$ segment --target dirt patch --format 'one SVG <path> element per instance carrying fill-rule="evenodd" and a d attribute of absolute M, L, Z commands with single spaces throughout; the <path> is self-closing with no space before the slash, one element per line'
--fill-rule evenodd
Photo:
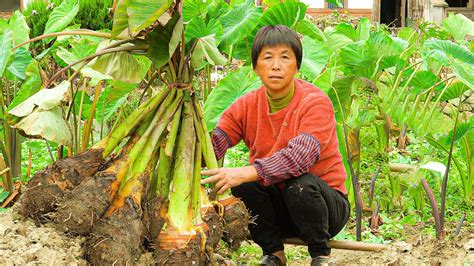
<path fill-rule="evenodd" d="M 84 258 L 84 252 L 81 246 L 85 242 L 85 237 L 69 237 L 61 233 L 49 225 L 36 226 L 32 220 L 18 219 L 19 216 L 8 212 L 0 213 L 0 265 L 27 265 L 46 264 L 51 265 L 62 264 L 88 265 Z M 422 264 L 441 265 L 474 265 L 474 231 L 468 225 L 457 240 L 451 239 L 441 242 L 412 232 L 411 237 L 406 242 L 396 241 L 389 245 L 387 249 L 379 253 L 342 250 L 333 249 L 330 262 L 339 265 L 369 264 L 386 265 L 418 265 Z M 244 241 L 241 248 L 235 253 L 218 248 L 227 264 L 251 264 L 258 263 L 261 253 L 257 245 Z M 309 265 L 310 259 L 305 247 L 286 245 L 285 250 L 289 259 L 289 265 Z M 153 263 L 152 253 L 143 254 L 138 263 L 143 264 Z"/>
<path fill-rule="evenodd" d="M 69 238 L 56 230 L 50 226 L 42 226 L 38 227 L 30 220 L 15 219 L 10 211 L 4 213 L 0 213 L 0 265 L 9 265 L 42 264 L 55 265 L 59 264 L 63 265 L 66 264 L 87 265 L 87 263 L 83 258 L 83 253 L 81 245 L 85 238 Z"/>
<path fill-rule="evenodd" d="M 69 237 L 55 229 L 51 224 L 37 226 L 32 220 L 21 218 L 19 214 L 12 213 L 11 210 L 0 214 L 0 265 L 89 265 L 84 258 L 84 251 L 83 247 L 86 237 Z M 145 253 L 140 257 L 138 265 L 148 265 L 153 264 L 153 257 L 151 253 Z"/>
<path fill-rule="evenodd" d="M 359 252 L 343 250 L 333 250 L 330 261 L 339 264 L 366 264 L 405 265 L 419 265 L 423 264 L 436 265 L 469 265 L 474 264 L 474 250 L 469 251 L 464 248 L 464 244 L 468 242 L 468 239 L 463 239 L 456 241 L 449 241 L 439 242 L 434 239 L 426 239 L 420 238 L 418 242 L 413 244 L 405 242 L 395 242 L 389 245 L 387 249 L 382 252 L 377 253 L 371 252 Z"/>
<path fill-rule="evenodd" d="M 440 242 L 435 239 L 421 236 L 419 234 L 415 236 L 407 242 L 401 241 L 395 241 L 387 245 L 386 249 L 380 252 L 366 252 L 347 250 L 333 249 L 328 263 L 322 265 L 474 265 L 474 232 L 467 231 L 463 236 L 456 240 L 452 239 Z M 220 246 L 219 253 L 223 255 L 219 264 L 234 265 L 257 265 L 262 254 L 260 248 L 254 243 L 250 241 L 244 241 L 238 251 L 233 252 Z M 309 265 L 311 261 L 310 257 L 305 246 L 285 245 L 285 250 L 288 260 L 288 265 Z"/>

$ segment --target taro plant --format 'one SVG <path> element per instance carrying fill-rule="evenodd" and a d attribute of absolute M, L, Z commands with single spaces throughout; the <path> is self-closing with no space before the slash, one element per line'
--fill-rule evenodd
<path fill-rule="evenodd" d="M 185 10 L 182 2 L 117 1 L 112 32 L 108 34 L 80 30 L 45 34 L 36 39 L 50 42 L 57 36 L 86 35 L 78 40 L 68 38 L 66 46 L 59 46 L 51 51 L 66 65 L 47 81 L 44 88 L 8 112 L 9 123 L 24 131 L 39 124 L 34 116 L 55 116 L 58 123 L 72 123 L 73 127 L 66 128 L 62 143 L 78 153 L 73 157 L 59 160 L 34 176 L 19 208 L 23 215 L 43 220 L 46 214 L 64 230 L 74 234 L 91 235 L 86 242 L 86 257 L 90 262 L 99 264 L 133 260 L 139 255 L 142 236 L 149 240 L 147 246 L 155 250 L 157 262 L 200 263 L 207 260 L 205 253 L 218 243 L 222 233 L 222 218 L 217 215 L 204 189 L 200 186 L 201 157 L 209 169 L 218 168 L 199 99 L 201 90 L 194 87 L 194 74 L 207 65 L 225 65 L 228 59 L 218 51 L 216 34 L 198 24 L 184 24 Z M 111 85 L 109 93 L 117 93 L 117 88 L 133 89 L 145 78 L 144 82 L 151 85 L 151 78 L 160 78 L 163 87 L 148 90 L 147 100 L 123 120 L 116 123 L 104 138 L 88 149 L 88 136 L 96 113 L 99 109 L 100 96 L 107 100 L 107 86 Z M 246 237 L 245 229 L 248 221 L 245 206 L 228 191 L 217 198 L 215 204 L 227 227 L 224 239 L 234 248 Z M 85 108 L 85 88 L 89 84 L 95 87 L 94 99 L 90 108 L 90 115 L 82 130 L 82 141 L 78 138 L 82 116 Z M 77 4 L 73 0 L 63 2 L 61 10 L 73 17 Z M 109 164 L 106 170 L 98 172 L 99 165 L 106 160 Z M 104 241 L 104 237 L 109 238 L 117 236 L 117 231 L 122 236 L 114 241 Z M 87 206 L 73 211 L 61 206 Z M 61 198 L 65 191 L 72 191 L 71 197 Z M 99 44 L 91 36 L 106 39 Z M 125 256 L 110 250 L 126 250 Z M 46 132 L 39 132 L 40 137 L 50 138 Z M 101 200 L 90 201 L 90 193 Z M 60 27 L 52 22 L 55 31 Z M 54 42 L 64 42 L 63 37 Z M 91 216 L 89 210 L 96 214 Z"/>
<path fill-rule="evenodd" d="M 355 98 L 359 95 L 366 95 L 369 91 L 375 94 L 378 112 L 382 123 L 378 123 L 381 147 L 387 147 L 390 124 L 384 125 L 388 120 L 400 127 L 399 148 L 405 148 L 407 130 L 412 130 L 419 136 L 429 135 L 428 126 L 440 102 L 451 94 L 458 98 L 465 90 L 460 91 L 452 85 L 453 80 L 461 82 L 471 89 L 472 80 L 468 75 L 472 66 L 471 53 L 460 45 L 450 41 L 444 40 L 429 39 L 425 36 L 421 37 L 416 30 L 405 28 L 399 31 L 396 38 L 379 27 L 373 27 L 361 20 L 356 29 L 351 25 L 342 23 L 333 28 L 325 29 L 327 44 L 334 49 L 323 73 L 317 77 L 313 82 L 326 91 L 333 101 L 336 111 L 336 117 L 342 124 L 343 128 L 347 127 L 347 122 L 353 120 L 359 112 L 349 111 Z M 357 140 L 357 131 L 345 130 L 344 138 L 340 137 L 341 143 L 347 142 L 346 153 L 353 179 L 357 177 L 353 159 L 357 159 L 357 146 L 349 142 Z M 401 196 L 400 182 L 393 182 L 392 190 Z M 352 181 L 353 185 L 357 187 L 357 182 Z"/>
<path fill-rule="evenodd" d="M 446 86 L 439 94 L 436 103 L 442 100 L 446 101 L 456 99 L 459 101 L 457 109 L 454 113 L 454 126 L 452 131 L 444 144 L 449 146 L 449 151 L 444 147 L 435 141 L 432 137 L 428 137 L 429 142 L 437 148 L 448 151 L 447 171 L 443 181 L 443 185 L 441 193 L 441 228 L 444 224 L 445 200 L 448 182 L 448 175 L 453 161 L 459 171 L 463 185 L 464 199 L 469 199 L 472 194 L 472 155 L 470 151 L 473 142 L 470 140 L 472 125 L 470 120 L 463 123 L 459 123 L 459 117 L 461 110 L 463 95 L 467 90 L 474 90 L 474 81 L 471 75 L 468 74 L 474 69 L 474 54 L 468 50 L 462 45 L 446 41 L 432 40 L 434 41 L 427 41 L 427 56 L 434 58 L 441 64 L 441 68 L 446 67 L 450 69 L 453 73 L 451 77 L 455 77 L 458 81 L 450 86 Z M 466 166 L 465 170 L 461 168 L 460 163 L 453 159 L 453 150 L 458 139 L 462 139 L 462 154 L 465 158 Z"/>
<path fill-rule="evenodd" d="M 30 95 L 25 95 L 25 91 L 34 90 L 38 87 L 38 82 L 41 83 L 41 79 L 38 79 L 37 73 L 33 66 L 28 68 L 32 59 L 27 46 L 12 52 L 10 49 L 15 45 L 23 42 L 29 40 L 29 33 L 30 29 L 26 23 L 25 18 L 18 10 L 8 21 L 0 20 L 0 48 L 2 52 L 0 54 L 0 118 L 2 119 L 3 133 L 3 137 L 0 141 L 2 156 L 5 162 L 5 167 L 10 169 L 10 172 L 3 176 L 4 189 L 9 193 L 13 192 L 13 178 L 21 176 L 21 146 L 22 138 L 17 130 L 9 127 L 5 118 L 5 113 L 11 108 L 19 103 L 19 99 L 28 97 Z"/>
<path fill-rule="evenodd" d="M 442 164 L 440 164 L 441 167 L 432 163 L 431 166 L 435 166 L 435 170 L 433 167 L 428 167 L 424 169 L 432 170 L 440 172 L 443 178 L 442 180 L 441 195 L 441 210 L 440 210 L 435 196 L 430 186 L 425 178 L 421 178 L 420 181 L 421 184 L 426 193 L 432 211 L 432 215 L 434 219 L 437 238 L 441 240 L 446 236 L 446 232 L 444 230 L 444 216 L 445 200 L 445 182 L 447 182 L 447 178 L 449 171 L 450 163 L 451 155 L 448 162 L 448 167 L 446 167 Z"/>
<path fill-rule="evenodd" d="M 449 155 L 450 147 L 450 140 L 454 139 L 454 144 L 456 148 L 458 146 L 456 154 L 459 156 L 452 156 L 452 161 L 458 172 L 461 179 L 463 198 L 465 201 L 469 201 L 473 198 L 474 184 L 473 170 L 474 166 L 474 160 L 472 152 L 473 142 L 473 137 L 474 121 L 471 117 L 468 121 L 458 124 L 455 131 L 454 128 L 445 138 L 437 139 L 432 136 L 426 136 L 427 141 L 435 148 Z"/>

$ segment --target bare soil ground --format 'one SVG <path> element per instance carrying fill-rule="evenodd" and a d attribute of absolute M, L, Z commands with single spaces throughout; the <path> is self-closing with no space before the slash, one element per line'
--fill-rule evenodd
<path fill-rule="evenodd" d="M 327 265 L 474 265 L 474 234 L 472 234 L 470 241 L 466 238 L 455 242 L 451 240 L 439 243 L 436 239 L 420 239 L 419 243 L 414 244 L 402 241 L 396 241 L 391 244 L 382 252 L 367 252 L 333 249 Z M 288 265 L 309 265 L 311 261 L 305 247 L 289 245 L 285 245 L 285 250 L 289 261 Z M 237 265 L 244 264 L 253 265 L 257 264 L 261 254 L 259 251 L 255 252 L 252 250 L 259 250 L 258 246 L 252 243 L 244 244 L 244 249 L 252 251 L 239 254 L 239 258 L 233 258 Z"/>
<path fill-rule="evenodd" d="M 358 252 L 343 250 L 334 250 L 330 262 L 337 264 L 361 264 L 366 265 L 370 264 L 385 265 L 474 265 L 474 247 L 470 250 L 463 247 L 469 241 L 466 239 L 462 239 L 458 242 L 450 241 L 439 242 L 434 239 L 425 239 L 421 238 L 415 243 L 399 242 L 395 242 L 388 247 L 385 251 L 379 253 L 367 252 Z M 470 239 L 474 239 L 474 235 L 472 235 Z"/>
<path fill-rule="evenodd" d="M 11 212 L 0 213 L 0 265 L 30 265 L 39 263 L 52 265 L 61 264 L 66 264 L 87 265 L 86 261 L 82 259 L 83 254 L 81 244 L 85 240 L 82 238 L 70 238 L 58 232 L 53 228 L 49 226 L 43 226 L 37 227 L 32 220 L 27 220 L 15 219 Z"/>
<path fill-rule="evenodd" d="M 83 258 L 83 251 L 81 246 L 85 238 L 72 238 L 56 231 L 53 227 L 47 225 L 36 226 L 33 221 L 21 219 L 10 212 L 0 213 L 0 265 L 33 265 L 42 264 L 55 265 L 59 264 L 78 265 L 88 265 Z M 396 241 L 389 245 L 387 249 L 379 253 L 363 252 L 343 250 L 333 250 L 330 261 L 330 265 L 364 265 L 368 264 L 385 265 L 474 265 L 474 231 L 467 226 L 457 239 L 451 239 L 441 242 L 420 235 L 413 232 L 406 242 Z M 227 259 L 228 264 L 244 264 L 255 265 L 261 255 L 258 247 L 251 243 L 245 243 L 237 253 L 224 252 L 223 256 Z M 286 249 L 289 259 L 289 265 L 308 265 L 310 260 L 305 247 L 287 245 Z M 153 258 L 149 253 L 142 256 L 139 264 L 150 264 Z"/>

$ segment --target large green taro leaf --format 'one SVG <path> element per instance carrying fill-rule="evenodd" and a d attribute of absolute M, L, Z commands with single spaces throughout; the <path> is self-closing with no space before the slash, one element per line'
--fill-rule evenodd
<path fill-rule="evenodd" d="M 248 1 L 242 4 L 236 6 L 229 10 L 226 14 L 219 18 L 222 24 L 223 29 L 223 33 L 221 42 L 220 46 L 226 48 L 234 44 L 243 38 L 251 34 L 255 27 L 257 26 L 261 16 L 262 16 L 262 11 L 260 7 L 256 7 L 252 0 L 248 0 Z"/>
<path fill-rule="evenodd" d="M 112 31 L 112 37 L 115 37 L 114 38 L 118 36 L 123 32 L 128 30 L 129 26 L 128 22 L 129 18 L 127 12 L 127 7 L 130 1 L 131 0 L 118 0 L 117 3 L 114 14 L 113 24 Z"/>
<path fill-rule="evenodd" d="M 195 46 L 191 59 L 191 61 L 193 68 L 197 69 L 206 61 L 212 65 L 225 65 L 227 60 L 219 51 L 216 44 L 215 35 L 210 35 L 197 39 Z"/>
<path fill-rule="evenodd" d="M 15 11 L 14 15 L 10 18 L 10 22 L 9 23 L 11 28 L 13 32 L 13 45 L 17 46 L 18 45 L 29 40 L 29 35 L 30 29 L 23 14 L 19 11 Z M 27 44 L 23 46 L 27 49 L 29 48 L 29 44 Z"/>
<path fill-rule="evenodd" d="M 8 29 L 6 29 L 0 36 L 0 77 L 3 76 L 3 75 L 8 64 L 11 56 L 12 56 L 11 47 L 12 49 L 12 31 Z"/>
<path fill-rule="evenodd" d="M 296 31 L 299 33 L 309 37 L 318 41 L 325 41 L 327 40 L 324 34 L 314 23 L 307 19 L 303 19 L 296 24 Z"/>
<path fill-rule="evenodd" d="M 34 110 L 31 114 L 27 116 L 22 119 L 16 124 L 13 127 L 18 129 L 28 136 L 32 138 L 44 138 L 50 141 L 56 142 L 61 145 L 72 146 L 72 136 L 71 131 L 68 125 L 63 117 L 62 109 L 58 106 L 57 106 L 49 110 Z"/>
<path fill-rule="evenodd" d="M 440 100 L 443 101 L 447 101 L 458 98 L 459 97 L 469 90 L 471 90 L 470 88 L 463 83 L 458 81 L 459 82 L 455 82 L 448 87 L 443 95 L 442 95 Z"/>
<path fill-rule="evenodd" d="M 44 34 L 54 33 L 61 31 L 67 27 L 73 20 L 79 10 L 79 0 L 65 0 L 57 7 L 52 11 L 46 24 Z M 55 38 L 51 37 L 52 38 L 47 38 L 43 40 L 46 44 L 50 42 Z"/>
<path fill-rule="evenodd" d="M 158 20 L 163 13 L 165 13 L 173 2 L 173 0 L 129 0 L 127 8 L 128 20 L 128 24 L 130 27 L 132 36 L 136 36 L 139 32 L 152 25 Z"/>
<path fill-rule="evenodd" d="M 95 62 L 92 66 L 92 69 L 101 73 L 112 77 L 117 80 L 119 80 L 130 83 L 137 83 L 141 81 L 142 77 L 142 68 L 140 64 L 133 55 L 127 52 L 116 52 L 118 53 L 107 54 L 100 56 Z"/>
<path fill-rule="evenodd" d="M 35 110 L 43 111 L 47 111 L 59 106 L 69 88 L 70 84 L 68 81 L 64 81 L 57 86 L 51 89 L 43 89 L 37 92 L 33 95 L 12 109 L 8 113 L 11 115 L 18 117 L 24 117 L 29 115 Z"/>
<path fill-rule="evenodd" d="M 210 130 L 216 127 L 217 122 L 224 111 L 240 97 L 249 92 L 258 88 L 262 85 L 260 78 L 256 75 L 251 67 L 243 67 L 235 71 L 230 73 L 223 79 L 219 83 L 211 92 L 207 100 L 204 105 L 205 119 L 207 125 Z"/>
<path fill-rule="evenodd" d="M 330 55 L 329 50 L 326 46 L 324 42 L 317 41 L 310 38 L 303 39 L 303 58 L 301 67 L 300 71 L 311 81 L 312 81 L 319 75 L 326 65 L 329 59 Z"/>
<path fill-rule="evenodd" d="M 259 24 L 260 27 L 267 25 L 285 25 L 291 28 L 295 28 L 298 22 L 304 19 L 306 11 L 306 6 L 304 3 L 287 1 L 288 2 L 283 2 L 269 8 L 264 12 Z"/>
<path fill-rule="evenodd" d="M 188 22 L 197 17 L 204 18 L 208 12 L 208 8 L 212 1 L 192 0 L 185 0 L 183 6 L 183 20 L 184 22 Z"/>
<path fill-rule="evenodd" d="M 192 40 L 214 34 L 215 34 L 216 42 L 218 45 L 223 35 L 223 30 L 222 25 L 220 21 L 215 19 L 211 19 L 207 24 L 203 19 L 199 17 L 194 17 L 189 23 L 186 27 L 185 32 L 185 40 L 187 44 Z"/>
<path fill-rule="evenodd" d="M 42 79 L 40 74 L 40 70 L 38 62 L 36 60 L 32 60 L 26 69 L 25 74 L 26 78 L 21 87 L 8 107 L 8 111 L 12 109 L 33 95 L 41 89 L 42 83 Z"/>
<path fill-rule="evenodd" d="M 463 41 L 467 34 L 468 35 L 473 35 L 474 37 L 474 22 L 468 18 L 461 14 L 454 14 L 456 15 L 451 14 L 448 18 L 445 18 L 442 22 L 443 27 L 445 31 L 446 31 L 457 41 Z"/>
<path fill-rule="evenodd" d="M 28 50 L 24 47 L 20 47 L 20 48 L 15 50 L 13 57 L 12 63 L 8 66 L 7 70 L 16 77 L 21 80 L 25 80 L 25 72 L 27 67 L 30 63 L 32 59 L 32 58 Z"/>
<path fill-rule="evenodd" d="M 445 66 L 451 68 L 456 77 L 460 80 L 466 85 L 472 89 L 474 89 L 474 75 L 471 73 L 474 73 L 474 54 L 462 46 L 453 42 L 445 40 L 429 40 L 425 42 L 424 47 L 426 51 L 427 56 L 442 63 Z"/>
<path fill-rule="evenodd" d="M 148 52 L 148 56 L 154 63 L 156 68 L 161 67 L 167 63 L 177 48 L 180 41 L 183 28 L 183 21 L 178 16 L 174 16 L 165 26 L 159 26 L 152 32 L 147 36 L 147 41 L 150 46 Z"/>

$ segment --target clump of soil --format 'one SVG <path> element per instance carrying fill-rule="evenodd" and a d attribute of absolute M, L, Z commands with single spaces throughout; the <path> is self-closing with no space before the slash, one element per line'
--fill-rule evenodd
<path fill-rule="evenodd" d="M 228 244 L 231 249 L 239 249 L 241 242 L 247 239 L 249 235 L 248 227 L 249 221 L 249 214 L 244 204 L 240 199 L 232 197 L 221 202 L 224 207 L 224 230 L 222 239 Z"/>
<path fill-rule="evenodd" d="M 54 222 L 58 225 L 58 230 L 78 235 L 87 235 L 96 221 L 100 220 L 103 214 L 109 205 L 109 190 L 112 183 L 116 177 L 115 175 L 104 171 L 98 173 L 92 177 L 87 177 L 81 184 L 76 187 L 62 199 L 58 205 L 58 209 L 54 216 L 55 216 Z"/>
<path fill-rule="evenodd" d="M 103 218 L 96 223 L 91 230 L 90 237 L 85 244 L 85 256 L 88 262 L 94 265 L 133 265 L 139 258 L 141 254 L 141 241 L 144 229 L 141 219 L 142 213 L 139 207 L 134 206 L 133 201 L 128 198 L 125 205 L 107 218 Z"/>
<path fill-rule="evenodd" d="M 34 219 L 38 222 L 45 222 L 51 220 L 45 215 L 55 210 L 58 199 L 62 197 L 63 192 L 57 185 L 53 184 L 45 184 L 41 183 L 39 178 L 35 176 L 31 181 L 31 185 L 27 189 L 20 199 L 18 203 L 14 205 L 14 210 L 20 214 L 25 217 L 29 217 Z M 34 187 L 33 184 L 38 184 Z"/>
<path fill-rule="evenodd" d="M 218 245 L 223 234 L 224 228 L 223 222 L 222 220 L 223 218 L 218 215 L 213 206 L 208 206 L 210 207 L 205 207 L 201 209 L 204 222 L 207 224 L 208 229 L 208 233 L 206 241 L 206 245 L 212 248 L 214 248 Z"/>
<path fill-rule="evenodd" d="M 99 169 L 103 161 L 101 149 L 91 149 L 73 157 L 63 159 L 56 161 L 42 170 L 35 173 L 32 179 L 28 182 L 26 191 L 23 194 L 16 210 L 24 216 L 33 218 L 41 221 L 48 218 L 43 215 L 55 210 L 59 199 L 62 198 L 65 191 L 74 189 L 78 185 L 87 177 L 93 176 Z"/>

